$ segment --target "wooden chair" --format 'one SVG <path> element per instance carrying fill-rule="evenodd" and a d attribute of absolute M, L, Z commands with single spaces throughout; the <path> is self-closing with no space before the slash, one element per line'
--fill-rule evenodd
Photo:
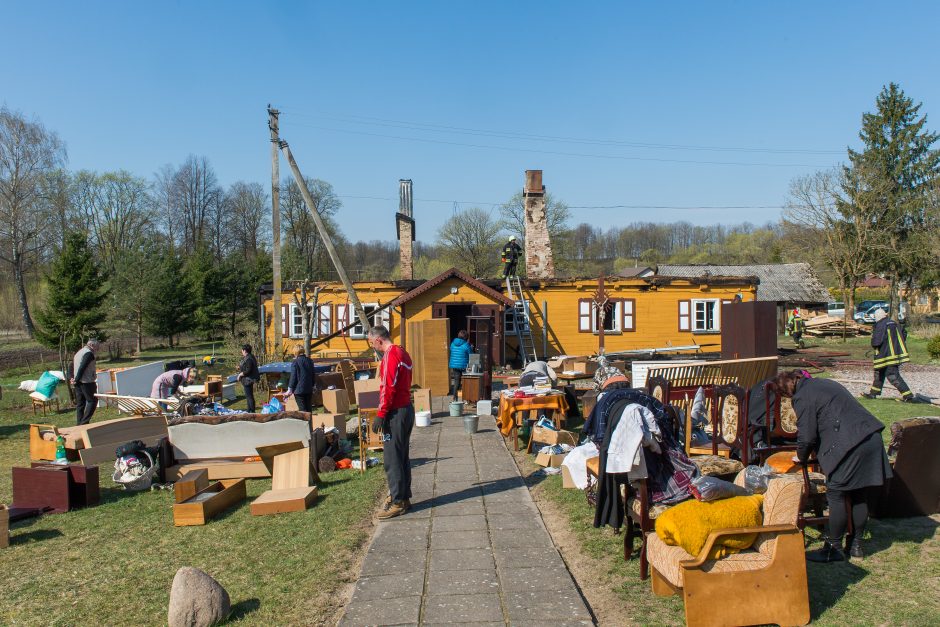
<path fill-rule="evenodd" d="M 800 503 L 802 485 L 797 476 L 771 480 L 764 498 L 763 526 L 712 531 L 698 556 L 692 556 L 680 547 L 667 545 L 655 534 L 651 534 L 648 550 L 652 573 L 652 592 L 659 596 L 683 595 L 687 625 L 691 627 L 758 624 L 805 625 L 810 619 L 807 576 L 802 535 L 795 523 Z M 759 534 L 752 548 L 715 560 L 709 560 L 708 555 L 717 540 L 724 536 L 748 533 Z"/>
<path fill-rule="evenodd" d="M 41 411 L 43 416 L 46 416 L 47 408 L 50 412 L 54 403 L 56 413 L 61 412 L 58 395 L 54 395 L 45 401 L 31 397 L 33 414 L 36 415 L 37 411 Z"/>
<path fill-rule="evenodd" d="M 749 439 L 751 432 L 748 423 L 749 392 L 737 384 L 729 384 L 715 387 L 713 391 L 712 416 L 712 454 L 730 457 L 736 450 L 743 465 L 747 467 L 750 457 Z M 721 454 L 727 451 L 727 455 Z"/>

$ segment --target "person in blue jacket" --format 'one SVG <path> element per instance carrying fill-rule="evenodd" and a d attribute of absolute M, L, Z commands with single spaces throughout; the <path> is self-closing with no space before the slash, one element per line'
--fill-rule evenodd
<path fill-rule="evenodd" d="M 451 387 L 449 392 L 455 399 L 461 384 L 462 374 L 468 366 L 470 353 L 474 350 L 467 339 L 468 335 L 466 330 L 460 330 L 450 346 L 449 353 L 449 367 L 451 371 Z"/>

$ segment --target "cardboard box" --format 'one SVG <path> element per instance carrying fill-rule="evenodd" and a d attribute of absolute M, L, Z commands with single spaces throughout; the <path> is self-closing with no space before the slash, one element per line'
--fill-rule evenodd
<path fill-rule="evenodd" d="M 569 470 L 567 466 L 561 466 L 562 484 L 563 489 L 576 489 L 577 487 L 574 483 Z"/>
<path fill-rule="evenodd" d="M 341 372 L 326 372 L 317 375 L 317 384 L 321 390 L 332 388 L 335 389 L 345 389 L 345 381 Z"/>
<path fill-rule="evenodd" d="M 596 361 L 580 360 L 573 363 L 571 370 L 574 370 L 575 372 L 593 375 L 597 371 L 598 365 Z"/>
<path fill-rule="evenodd" d="M 413 392 L 413 403 L 415 411 L 432 411 L 431 404 L 431 389 L 415 389 Z"/>
<path fill-rule="evenodd" d="M 357 393 L 357 406 L 360 411 L 364 409 L 378 409 L 380 398 L 380 392 L 376 390 L 377 391 L 368 391 Z"/>
<path fill-rule="evenodd" d="M 380 387 L 380 380 L 376 378 L 372 378 L 368 379 L 356 379 L 354 382 L 354 388 L 357 399 L 360 393 L 372 391 L 379 391 Z"/>
<path fill-rule="evenodd" d="M 535 442 L 543 443 L 547 445 L 562 444 L 568 444 L 572 446 L 576 446 L 577 442 L 575 434 L 571 432 L 563 430 L 554 430 L 543 427 L 533 427 L 532 440 Z"/>
<path fill-rule="evenodd" d="M 348 397 L 344 388 L 337 390 L 323 390 L 322 395 L 323 405 L 327 412 L 331 414 L 341 414 L 346 415 L 349 411 L 349 406 Z"/>
<path fill-rule="evenodd" d="M 560 467 L 564 459 L 567 455 L 567 453 L 561 454 L 548 454 L 538 453 L 534 462 L 538 465 L 545 467 Z"/>
<path fill-rule="evenodd" d="M 347 438 L 346 431 L 346 424 L 349 417 L 345 414 L 338 414 L 328 413 L 326 414 L 313 414 L 311 417 L 311 425 L 312 429 L 316 429 L 322 426 L 326 430 L 332 428 L 336 428 L 339 432 L 341 440 Z"/>

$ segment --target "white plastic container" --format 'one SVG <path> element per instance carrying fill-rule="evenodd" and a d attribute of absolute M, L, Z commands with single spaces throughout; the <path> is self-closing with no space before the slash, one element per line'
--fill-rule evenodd
<path fill-rule="evenodd" d="M 479 400 L 476 405 L 476 414 L 479 416 L 492 416 L 492 400 Z"/>
<path fill-rule="evenodd" d="M 431 420 L 431 411 L 420 411 L 415 413 L 415 418 L 416 426 L 421 427 L 430 427 L 432 423 Z"/>

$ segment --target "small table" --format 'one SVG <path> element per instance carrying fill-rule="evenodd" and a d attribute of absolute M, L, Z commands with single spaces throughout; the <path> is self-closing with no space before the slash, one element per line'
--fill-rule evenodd
<path fill-rule="evenodd" d="M 560 428 L 568 408 L 568 404 L 564 394 L 555 394 L 541 396 L 519 398 L 500 396 L 498 419 L 501 433 L 507 438 L 512 433 L 514 441 L 514 450 L 518 450 L 518 412 L 524 411 L 549 409 L 553 410 L 553 417 L 556 427 Z"/>

